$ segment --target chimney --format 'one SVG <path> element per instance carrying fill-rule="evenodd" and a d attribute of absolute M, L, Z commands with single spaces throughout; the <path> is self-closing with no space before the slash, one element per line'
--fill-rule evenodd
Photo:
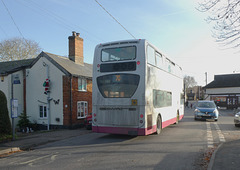
<path fill-rule="evenodd" d="M 77 64 L 84 65 L 83 48 L 83 40 L 84 39 L 80 38 L 80 33 L 75 33 L 77 32 L 73 31 L 71 36 L 68 37 L 69 41 L 69 59 L 73 61 Z"/>

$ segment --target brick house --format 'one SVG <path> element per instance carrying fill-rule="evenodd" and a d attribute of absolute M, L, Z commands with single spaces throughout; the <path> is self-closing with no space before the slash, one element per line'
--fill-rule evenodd
<path fill-rule="evenodd" d="M 92 112 L 92 65 L 90 64 L 84 63 L 83 52 L 83 40 L 78 33 L 73 32 L 72 36 L 69 36 L 69 56 L 68 58 L 45 52 L 41 52 L 32 64 L 31 68 L 26 71 L 26 112 L 31 122 L 37 123 L 42 128 L 48 129 L 57 128 L 68 128 L 79 127 L 83 125 L 85 117 Z M 45 81 L 49 81 L 49 89 L 45 91 L 45 87 L 43 85 Z"/>

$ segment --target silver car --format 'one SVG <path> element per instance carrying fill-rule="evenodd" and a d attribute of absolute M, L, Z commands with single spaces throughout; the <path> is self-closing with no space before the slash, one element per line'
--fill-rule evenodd
<path fill-rule="evenodd" d="M 234 119 L 234 123 L 236 127 L 240 127 L 240 112 L 238 112 L 237 114 L 236 112 Z"/>

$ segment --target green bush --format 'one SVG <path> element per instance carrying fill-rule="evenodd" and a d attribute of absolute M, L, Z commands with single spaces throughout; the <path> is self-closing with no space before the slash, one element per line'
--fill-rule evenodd
<path fill-rule="evenodd" d="M 7 135 L 11 135 L 12 130 L 11 128 L 11 124 L 9 116 L 9 114 L 7 106 L 7 100 L 5 95 L 0 89 L 0 136 Z"/>
<path fill-rule="evenodd" d="M 25 114 L 27 113 L 23 113 L 18 117 L 20 118 L 18 122 L 17 127 L 18 125 L 20 129 L 25 129 L 27 127 L 31 127 L 32 126 L 30 120 L 28 118 L 30 117 Z"/>

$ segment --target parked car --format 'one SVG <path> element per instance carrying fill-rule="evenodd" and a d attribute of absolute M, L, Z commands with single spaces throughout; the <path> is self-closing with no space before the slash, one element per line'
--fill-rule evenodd
<path fill-rule="evenodd" d="M 92 128 L 92 113 L 89 113 L 85 119 L 85 123 L 84 121 L 86 129 L 91 130 Z"/>
<path fill-rule="evenodd" d="M 234 119 L 234 123 L 236 127 L 240 127 L 240 112 L 238 112 L 237 114 L 236 112 Z"/>
<path fill-rule="evenodd" d="M 195 118 L 195 120 L 202 120 L 211 119 L 217 121 L 218 121 L 219 112 L 218 109 L 219 107 L 216 106 L 214 102 L 215 101 L 198 101 L 196 104 L 196 108 L 194 112 Z"/>

